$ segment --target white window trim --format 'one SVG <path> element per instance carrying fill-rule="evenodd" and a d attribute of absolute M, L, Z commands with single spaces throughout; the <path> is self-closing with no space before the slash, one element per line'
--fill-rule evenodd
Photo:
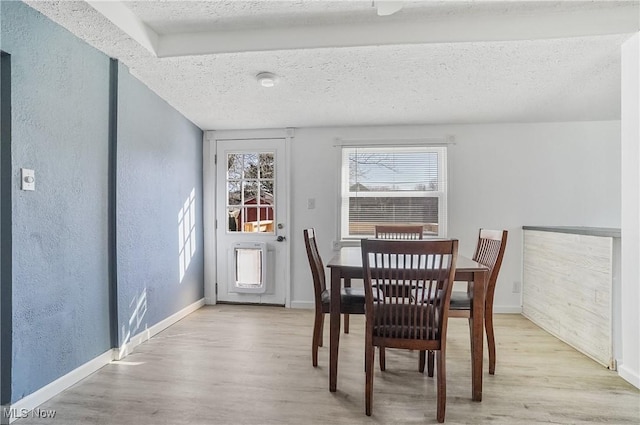
<path fill-rule="evenodd" d="M 347 139 L 335 138 L 337 168 L 340 172 L 337 179 L 337 210 L 335 228 L 337 232 L 333 245 L 336 250 L 344 246 L 360 246 L 360 238 L 341 238 L 344 233 L 343 212 L 344 205 L 342 201 L 343 193 L 343 179 L 344 167 L 348 167 L 343 160 L 343 148 L 390 147 L 449 147 L 456 144 L 454 136 L 449 135 L 435 138 L 401 139 Z M 434 192 L 427 192 L 433 197 L 444 198 L 444 208 L 439 210 L 438 218 L 440 234 L 436 238 L 446 238 L 448 234 L 448 207 L 450 166 L 449 161 L 449 152 L 447 148 L 445 158 L 440 157 L 439 167 L 445 167 L 445 172 L 442 191 Z M 401 192 L 392 195 L 388 192 L 384 192 L 389 196 L 404 196 Z M 370 196 L 378 192 L 370 192 L 373 194 L 363 196 Z"/>

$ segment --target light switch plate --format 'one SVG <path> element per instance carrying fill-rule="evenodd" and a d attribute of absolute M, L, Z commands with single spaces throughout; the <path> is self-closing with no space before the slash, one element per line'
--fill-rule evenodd
<path fill-rule="evenodd" d="M 315 202 L 315 198 L 308 198 L 307 207 L 309 209 L 315 209 L 316 204 Z"/>
<path fill-rule="evenodd" d="M 29 169 L 21 168 L 21 189 L 25 191 L 35 191 L 35 170 Z"/>

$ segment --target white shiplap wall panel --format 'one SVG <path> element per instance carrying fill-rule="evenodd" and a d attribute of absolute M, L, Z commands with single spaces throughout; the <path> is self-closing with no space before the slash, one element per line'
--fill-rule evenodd
<path fill-rule="evenodd" d="M 612 357 L 611 290 L 612 284 L 613 252 L 613 238 L 585 235 L 526 230 L 524 234 L 523 294 L 523 314 L 539 326 L 607 367 L 611 367 Z"/>

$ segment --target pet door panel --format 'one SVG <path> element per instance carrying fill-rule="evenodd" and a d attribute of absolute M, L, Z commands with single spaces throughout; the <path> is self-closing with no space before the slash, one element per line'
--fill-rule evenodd
<path fill-rule="evenodd" d="M 233 292 L 264 293 L 266 290 L 265 274 L 266 266 L 266 245 L 263 243 L 252 243 L 250 244 L 238 244 L 234 249 L 234 267 L 235 275 L 233 281 Z"/>

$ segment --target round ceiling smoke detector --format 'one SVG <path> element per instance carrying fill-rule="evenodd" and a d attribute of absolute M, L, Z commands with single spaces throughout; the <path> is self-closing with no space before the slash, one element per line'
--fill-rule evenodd
<path fill-rule="evenodd" d="M 264 87 L 272 87 L 276 85 L 277 81 L 277 77 L 275 74 L 268 72 L 262 72 L 256 75 L 256 77 L 257 81 Z"/>

